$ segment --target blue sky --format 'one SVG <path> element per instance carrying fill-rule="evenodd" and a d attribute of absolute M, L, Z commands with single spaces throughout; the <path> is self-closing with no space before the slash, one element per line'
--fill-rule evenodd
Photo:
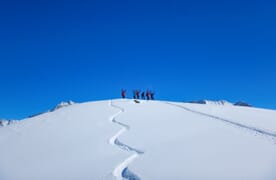
<path fill-rule="evenodd" d="M 130 97 L 133 89 L 153 89 L 156 93 L 156 98 L 176 101 L 204 99 L 225 99 L 233 102 L 241 100 L 246 101 L 258 107 L 276 109 L 275 91 L 276 44 L 275 1 L 238 0 L 224 1 L 219 0 L 201 1 L 170 0 L 112 1 L 101 0 L 93 1 L 49 1 L 12 1 L 0 1 L 0 18 L 1 22 L 0 35 L 0 118 L 22 118 L 32 114 L 46 110 L 63 100 L 70 100 L 81 102 L 114 98 L 120 97 L 120 88 L 126 88 Z"/>

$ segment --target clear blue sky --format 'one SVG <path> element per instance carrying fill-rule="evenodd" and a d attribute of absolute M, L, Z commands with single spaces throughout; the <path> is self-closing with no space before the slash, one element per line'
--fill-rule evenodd
<path fill-rule="evenodd" d="M 196 0 L 192 1 L 178 0 L 168 0 L 110 1 L 102 0 L 82 1 L 60 0 L 46 1 L 10 1 L 0 1 L 0 18 L 1 22 L 0 39 L 0 118 L 22 118 L 34 113 L 46 110 L 63 100 L 71 100 L 79 102 L 116 98 L 120 97 L 120 88 L 127 88 L 129 97 L 134 88 L 145 89 L 149 88 L 155 91 L 158 99 L 172 100 L 176 101 L 204 99 L 225 99 L 233 102 L 241 100 L 246 101 L 258 107 L 276 109 L 276 49 L 276 26 L 275 1 L 257 0 Z"/>

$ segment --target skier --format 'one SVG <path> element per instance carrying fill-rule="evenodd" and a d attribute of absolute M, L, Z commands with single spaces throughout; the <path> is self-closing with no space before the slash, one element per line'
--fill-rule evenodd
<path fill-rule="evenodd" d="M 126 91 L 127 90 L 123 89 L 122 88 L 121 95 L 123 99 L 126 98 Z"/>
<path fill-rule="evenodd" d="M 145 99 L 145 92 L 142 92 L 141 97 L 143 99 Z"/>

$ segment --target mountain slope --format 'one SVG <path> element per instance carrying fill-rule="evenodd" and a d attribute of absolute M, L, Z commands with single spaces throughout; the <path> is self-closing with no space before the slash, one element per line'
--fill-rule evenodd
<path fill-rule="evenodd" d="M 108 119 L 112 114 L 116 113 L 116 109 L 110 108 L 107 102 L 97 102 L 91 103 L 78 104 L 63 108 L 53 112 L 44 114 L 17 124 L 8 126 L 0 129 L 0 152 L 1 156 L 0 167 L 0 180 L 42 180 L 47 179 L 58 180 L 67 179 L 65 180 L 76 179 L 100 179 L 105 176 L 112 177 L 112 171 L 121 161 L 130 155 L 110 145 L 107 140 L 121 128 L 113 125 Z"/>
<path fill-rule="evenodd" d="M 73 179 L 140 179 L 156 179 L 160 180 L 175 179 L 235 179 L 272 180 L 276 179 L 276 174 L 274 170 L 276 166 L 276 115 L 276 111 L 244 107 L 207 105 L 153 101 L 143 101 L 136 103 L 132 100 L 114 100 L 76 104 L 26 120 L 22 122 L 0 128 L 0 180 L 44 180 L 48 179 L 59 180 L 64 179 L 68 180 Z"/>
<path fill-rule="evenodd" d="M 273 129 L 272 122 L 274 122 L 274 130 L 276 124 L 275 119 L 276 115 L 275 111 L 262 110 L 239 107 L 230 107 L 227 110 L 222 106 L 198 105 L 179 103 L 150 102 L 137 105 L 137 104 L 116 103 L 125 108 L 125 113 L 121 117 L 121 122 L 128 122 L 130 127 L 134 127 L 131 134 L 124 134 L 121 138 L 122 141 L 132 146 L 145 149 L 145 154 L 130 165 L 130 169 L 139 174 L 142 179 L 257 179 L 276 179 L 276 174 L 274 168 L 276 164 L 276 149 L 275 138 L 255 131 L 246 129 L 212 118 L 188 111 L 175 105 L 192 108 L 197 112 L 205 108 L 205 113 L 210 113 L 223 111 L 227 111 L 226 118 L 230 118 L 229 115 L 237 116 L 240 111 L 244 112 L 240 118 L 233 120 L 241 121 L 241 117 L 251 117 L 252 124 L 262 124 L 259 119 L 252 118 L 257 115 L 261 117 L 267 117 L 263 126 Z M 269 125 L 264 124 L 269 121 Z"/>

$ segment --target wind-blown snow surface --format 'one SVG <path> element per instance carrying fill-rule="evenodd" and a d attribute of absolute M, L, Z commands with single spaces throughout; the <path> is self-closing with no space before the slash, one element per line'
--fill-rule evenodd
<path fill-rule="evenodd" d="M 227 106 L 211 104 L 206 105 L 155 101 L 141 101 L 141 103 L 135 103 L 131 100 L 113 100 L 112 102 L 106 101 L 76 104 L 26 120 L 22 122 L 0 128 L 0 180 L 42 180 L 46 179 L 61 180 L 92 179 L 90 180 L 121 179 L 163 180 L 174 179 L 207 180 L 242 180 L 246 179 L 255 180 L 276 180 L 276 111 L 244 107 Z"/>

